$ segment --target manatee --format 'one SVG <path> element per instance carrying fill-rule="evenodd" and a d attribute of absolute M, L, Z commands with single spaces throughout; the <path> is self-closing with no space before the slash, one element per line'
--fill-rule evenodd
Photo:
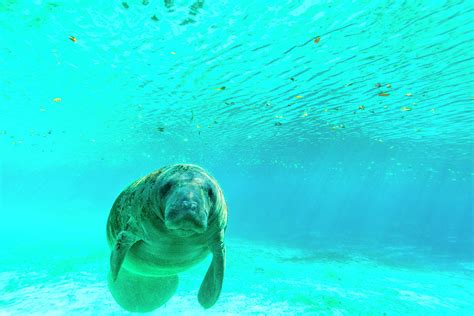
<path fill-rule="evenodd" d="M 112 206 L 107 223 L 107 239 L 111 250 L 108 283 L 111 294 L 119 305 L 126 310 L 133 312 L 150 312 L 167 302 L 174 294 L 178 285 L 178 273 L 184 271 L 200 262 L 211 252 L 212 260 L 198 292 L 198 302 L 206 309 L 212 307 L 218 299 L 222 288 L 225 265 L 225 252 L 224 235 L 227 225 L 227 207 L 222 190 L 215 179 L 199 166 L 188 164 L 177 164 L 162 168 L 137 180 L 120 193 Z"/>

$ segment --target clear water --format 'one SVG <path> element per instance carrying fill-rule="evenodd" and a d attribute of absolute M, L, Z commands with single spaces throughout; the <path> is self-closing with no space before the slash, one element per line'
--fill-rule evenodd
<path fill-rule="evenodd" d="M 228 258 L 223 291 L 217 305 L 205 312 L 195 298 L 210 258 L 180 276 L 180 286 L 171 300 L 153 314 L 466 315 L 474 315 L 474 218 L 473 213 L 474 167 L 474 65 L 473 61 L 474 7 L 470 1 L 400 1 L 396 2 L 240 1 L 6 1 L 0 3 L 0 315 L 40 314 L 126 314 L 108 292 L 106 281 L 109 252 L 105 238 L 105 221 L 115 197 L 133 180 L 167 164 L 186 162 L 202 165 L 219 180 L 229 204 L 229 224 L 226 237 Z"/>

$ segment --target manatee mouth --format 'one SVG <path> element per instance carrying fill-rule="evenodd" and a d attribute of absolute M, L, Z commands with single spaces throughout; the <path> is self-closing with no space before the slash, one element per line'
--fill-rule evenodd
<path fill-rule="evenodd" d="M 193 235 L 199 232 L 197 232 L 193 230 L 190 230 L 177 228 L 175 229 L 169 229 L 173 232 L 172 233 L 178 236 L 184 237 Z"/>
<path fill-rule="evenodd" d="M 186 234 L 202 233 L 206 230 L 207 226 L 192 226 L 184 225 L 183 227 L 183 223 L 179 223 L 181 224 L 175 226 L 171 224 L 166 224 L 167 228 L 172 231 L 175 232 L 182 234 Z"/>

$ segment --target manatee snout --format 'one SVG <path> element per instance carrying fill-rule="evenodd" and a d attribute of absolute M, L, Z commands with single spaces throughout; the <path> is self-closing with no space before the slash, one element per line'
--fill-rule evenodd
<path fill-rule="evenodd" d="M 190 231 L 198 233 L 204 232 L 207 228 L 207 217 L 208 211 L 196 201 L 186 199 L 182 199 L 173 204 L 169 206 L 169 209 L 165 213 L 167 214 L 165 222 L 166 227 L 171 230 L 181 230 Z"/>

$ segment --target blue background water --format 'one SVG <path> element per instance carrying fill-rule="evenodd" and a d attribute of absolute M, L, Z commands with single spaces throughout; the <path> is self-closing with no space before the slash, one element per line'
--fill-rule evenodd
<path fill-rule="evenodd" d="M 387 260 L 464 269 L 474 259 L 473 176 L 474 115 L 473 6 L 467 1 L 352 2 L 284 1 L 233 2 L 227 1 L 130 1 L 3 1 L 0 5 L 0 193 L 2 250 L 14 257 L 23 258 L 19 249 L 64 239 L 76 245 L 105 242 L 105 219 L 116 195 L 131 181 L 167 164 L 181 162 L 196 163 L 208 169 L 220 182 L 229 203 L 229 236 L 311 249 L 342 245 L 369 255 L 375 253 Z M 411 249 L 396 254 L 380 250 L 390 246 Z"/>

